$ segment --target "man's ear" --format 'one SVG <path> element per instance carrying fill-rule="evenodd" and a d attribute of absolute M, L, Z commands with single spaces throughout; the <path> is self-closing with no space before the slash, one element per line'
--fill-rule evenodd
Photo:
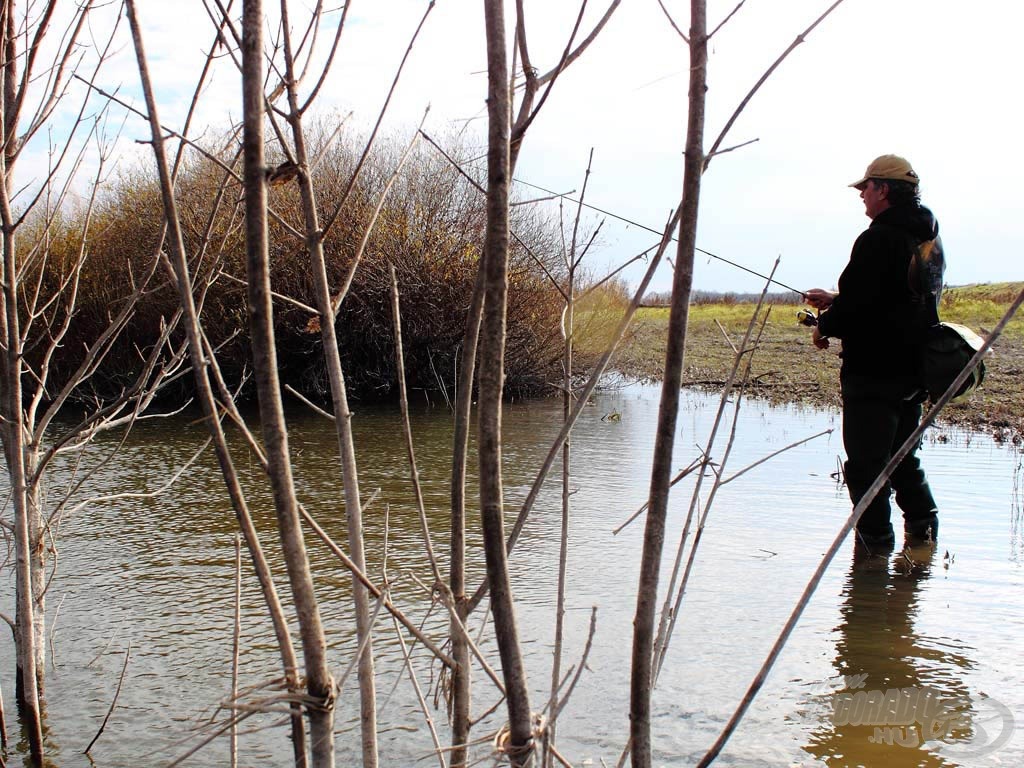
<path fill-rule="evenodd" d="M 880 199 L 887 200 L 890 189 L 890 187 L 888 183 L 884 181 L 876 181 L 875 185 L 878 191 Z"/>

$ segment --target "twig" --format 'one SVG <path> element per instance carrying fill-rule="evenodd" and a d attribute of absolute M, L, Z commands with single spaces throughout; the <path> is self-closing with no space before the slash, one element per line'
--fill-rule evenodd
<path fill-rule="evenodd" d="M 66 592 L 61 598 L 54 612 L 53 618 L 50 624 L 49 633 L 49 646 L 51 661 L 51 665 L 55 670 L 57 666 L 55 658 L 55 635 L 57 623 L 61 608 L 66 598 Z M 54 565 L 54 573 L 56 569 L 56 565 Z M 51 574 L 51 579 L 54 577 Z"/>
<path fill-rule="evenodd" d="M 348 570 L 352 573 L 354 578 L 366 588 L 372 596 L 379 599 L 384 594 L 331 538 L 318 524 L 304 507 L 300 505 L 299 512 L 305 522 L 313 531 L 342 562 Z M 448 667 L 452 667 L 455 663 L 448 654 L 444 653 L 437 644 L 428 637 L 386 597 L 383 606 L 394 616 L 398 619 L 407 630 L 430 650 L 438 659 Z"/>
<path fill-rule="evenodd" d="M 317 317 L 318 313 L 316 309 L 298 300 L 271 290 L 270 296 L 290 304 L 309 313 L 309 314 Z M 243 285 L 248 285 L 246 280 L 239 278 L 221 270 L 218 275 L 230 281 Z"/>
<path fill-rule="evenodd" d="M 543 261 L 527 243 L 515 231 L 510 228 L 510 235 L 544 273 L 553 287 L 557 290 L 564 299 L 569 300 L 561 285 L 550 272 Z M 466 172 L 455 159 L 450 156 L 440 145 L 421 129 L 419 132 L 476 190 L 482 194 L 486 195 L 486 189 Z M 544 190 L 553 196 L 560 197 L 565 197 L 564 195 Z"/>
<path fill-rule="evenodd" d="M 363 234 L 349 265 L 348 269 L 341 282 L 341 286 L 331 301 L 332 318 L 336 317 L 341 305 L 349 290 L 354 279 L 355 274 L 375 227 L 376 223 L 390 192 L 398 178 L 419 138 L 420 132 L 428 114 L 429 107 L 424 113 L 418 130 L 413 136 L 395 168 L 378 197 L 377 203 L 371 215 L 364 228 Z M 330 226 L 330 221 L 324 228 L 325 234 Z"/>
<path fill-rule="evenodd" d="M 441 602 L 449 612 L 453 623 L 457 630 L 492 681 L 502 694 L 505 695 L 505 688 L 500 676 L 495 672 L 484 656 L 477 643 L 473 641 L 467 629 L 459 617 L 445 591 L 439 584 L 438 588 L 443 598 Z M 409 575 L 426 593 L 433 594 L 434 590 L 425 584 L 413 574 Z"/>
<path fill-rule="evenodd" d="M 545 747 L 553 757 L 565 768 L 573 768 L 572 764 L 554 747 L 554 745 L 549 743 Z"/>
<path fill-rule="evenodd" d="M 730 13 L 708 34 L 708 39 L 709 41 L 741 8 L 744 4 L 746 0 L 741 0 Z"/>
<path fill-rule="evenodd" d="M 704 454 L 694 459 L 689 466 L 679 472 L 672 480 L 669 487 L 671 488 L 687 476 L 702 463 Z M 641 507 L 622 524 L 613 531 L 613 535 L 617 535 L 640 516 L 648 507 L 649 502 L 645 502 Z"/>
<path fill-rule="evenodd" d="M 116 633 L 111 635 L 107 642 L 101 651 L 92 658 L 85 666 L 85 668 L 90 668 L 104 655 L 110 646 L 119 635 Z"/>
<path fill-rule="evenodd" d="M 240 534 L 236 533 L 234 538 L 235 550 L 235 595 L 232 655 L 231 697 L 234 701 L 238 697 L 241 621 L 241 541 Z M 229 737 L 230 767 L 236 768 L 238 760 L 238 737 L 237 724 L 233 719 Z"/>
<path fill-rule="evenodd" d="M 728 335 L 728 333 L 719 320 L 715 317 L 714 321 L 716 325 L 719 329 L 723 336 L 726 342 L 730 347 L 734 354 L 735 355 L 739 355 L 739 351 Z"/>
<path fill-rule="evenodd" d="M 318 414 L 332 421 L 335 421 L 335 415 L 318 406 L 289 384 L 285 384 L 284 389 L 301 401 Z"/>
<path fill-rule="evenodd" d="M 413 488 L 426 552 L 435 582 L 440 584 L 443 580 L 433 548 L 418 471 L 410 421 L 404 364 L 404 356 L 401 329 L 401 319 L 398 280 L 394 265 L 390 262 L 389 267 L 391 282 L 391 305 L 393 322 L 396 371 L 400 400 L 400 409 Z"/>
<path fill-rule="evenodd" d="M 555 754 L 557 712 L 555 706 L 560 681 L 563 646 L 569 536 L 571 486 L 571 441 L 568 435 L 562 446 L 562 498 L 556 597 L 555 638 L 548 705 L 550 716 L 543 733 L 543 745 L 546 750 L 543 754 L 544 765 L 550 767 L 550 756 Z M 576 257 L 580 222 L 582 218 L 582 204 L 578 204 L 574 219 L 571 242 L 565 258 L 568 269 L 565 291 L 566 299 L 563 314 L 563 391 L 562 395 L 563 420 L 568 420 L 571 414 L 573 399 L 572 387 L 574 339 L 576 269 L 583 255 Z M 591 148 L 580 197 L 581 201 L 585 198 L 592 167 L 593 153 Z"/>
<path fill-rule="evenodd" d="M 335 685 L 335 695 L 340 696 L 347 679 L 360 661 L 372 641 L 372 629 L 375 624 L 381 609 L 388 599 L 388 593 L 385 589 L 378 598 L 369 620 L 369 626 L 370 630 L 361 639 L 356 653 Z"/>
<path fill-rule="evenodd" d="M 154 491 L 138 492 L 124 492 L 89 498 L 80 502 L 70 509 L 66 514 L 73 515 L 91 505 L 126 499 L 150 499 L 159 497 L 183 476 L 188 469 L 194 464 L 212 442 L 212 438 L 207 438 L 197 451 L 161 486 Z"/>
<path fill-rule="evenodd" d="M 405 666 L 435 747 L 435 752 L 439 760 L 440 768 L 447 768 L 443 749 L 427 704 L 415 674 L 412 664 L 411 653 L 408 648 L 398 622 L 392 617 L 396 632 L 396 636 L 399 642 Z"/>
<path fill-rule="evenodd" d="M 591 610 L 591 618 L 588 636 L 580 662 L 577 666 L 575 674 L 565 694 L 560 697 L 551 717 L 552 721 L 556 719 L 568 702 L 570 697 L 578 682 L 586 665 L 592 645 L 596 630 L 596 626 L 597 606 L 593 606 Z"/>
<path fill-rule="evenodd" d="M 602 285 L 612 279 L 619 273 L 635 262 L 647 257 L 658 245 L 654 245 L 628 260 L 614 270 L 607 274 L 602 278 L 588 287 L 577 296 L 577 300 L 581 300 L 598 289 Z"/>
<path fill-rule="evenodd" d="M 229 719 L 229 722 L 216 729 L 207 737 L 168 764 L 165 768 L 175 768 L 180 765 L 193 755 L 218 738 L 232 727 L 254 715 L 259 713 L 263 710 L 248 710 L 236 715 Z"/>
<path fill-rule="evenodd" d="M 0 750 L 2 753 L 6 753 L 8 749 L 8 742 L 5 712 L 2 691 L 0 688 Z M 0 768 L 2 768 L 2 754 L 0 754 Z"/>
<path fill-rule="evenodd" d="M 718 151 L 721 144 L 742 111 L 760 88 L 777 68 L 800 43 L 804 42 L 807 35 L 841 4 L 844 0 L 836 0 L 833 4 L 820 15 L 812 24 L 796 37 L 790 45 L 765 72 L 741 101 L 725 125 L 717 138 L 704 158 L 704 169 L 706 170 L 711 159 Z"/>
<path fill-rule="evenodd" d="M 390 543 L 390 504 L 385 504 L 384 517 L 384 537 L 381 572 L 382 584 L 385 590 L 389 589 L 391 583 L 388 574 L 389 551 Z"/>
<path fill-rule="evenodd" d="M 730 456 L 735 439 L 739 422 L 739 414 L 745 388 L 749 381 L 753 358 L 753 354 L 748 354 L 744 372 L 735 401 L 732 423 L 728 441 L 718 468 L 715 472 L 715 480 L 698 518 L 697 530 L 692 542 L 686 564 L 677 592 L 666 634 L 655 654 L 655 680 L 660 673 L 679 615 L 681 606 L 710 511 L 721 484 L 722 474 Z M 737 353 L 737 362 L 745 354 L 757 348 L 771 312 L 770 306 L 761 322 L 757 338 L 750 344 L 748 331 L 741 348 Z M 766 283 L 753 316 L 755 321 L 770 285 Z"/>
<path fill-rule="evenodd" d="M 435 0 L 429 0 L 427 7 L 414 32 L 397 70 L 363 152 L 357 162 L 347 186 L 339 202 L 332 213 L 325 219 L 322 231 L 323 235 L 328 232 L 342 211 L 355 187 L 376 138 L 413 47 L 427 19 L 435 4 Z M 310 107 L 308 101 L 299 112 L 297 102 L 295 105 L 297 119 Z M 346 2 L 346 12 L 348 7 Z"/>
<path fill-rule="evenodd" d="M 83 754 L 88 754 L 95 743 L 103 732 L 113 712 L 120 694 L 126 671 L 130 659 L 131 647 L 132 647 L 131 640 L 129 640 L 122 669 L 114 696 L 109 708 L 98 731 L 83 752 Z"/>
<path fill-rule="evenodd" d="M 714 152 L 709 154 L 709 156 L 716 156 L 728 153 L 750 145 L 759 141 L 759 138 L 754 138 L 726 148 L 717 150 Z"/>
<path fill-rule="evenodd" d="M 732 481 L 738 478 L 747 472 L 768 461 L 778 455 L 801 445 L 819 437 L 832 434 L 834 429 L 830 428 L 795 442 L 769 454 L 750 465 L 740 470 L 727 478 L 721 480 L 718 485 L 723 486 Z"/>
<path fill-rule="evenodd" d="M 653 659 L 652 682 L 656 681 L 662 653 L 659 649 L 663 649 L 667 643 L 667 633 L 670 622 L 674 623 L 675 617 L 671 615 L 670 607 L 680 574 L 686 544 L 698 505 L 705 475 L 705 470 L 710 464 L 711 455 L 730 395 L 734 390 L 736 378 L 742 360 L 740 350 L 746 350 L 771 279 L 780 262 L 777 258 L 755 310 L 752 314 L 739 349 L 735 352 L 733 364 L 721 394 L 717 411 L 707 440 L 701 467 L 691 496 L 691 500 L 680 537 L 672 570 L 653 646 Z"/>
<path fill-rule="evenodd" d="M 559 63 L 549 72 L 537 78 L 538 85 L 544 85 L 555 78 L 578 58 L 580 57 L 606 25 L 622 0 L 612 0 L 605 12 L 587 37 L 582 40 L 571 52 L 567 49 Z M 534 114 L 539 110 L 541 105 L 538 106 Z M 568 43 L 571 45 L 572 39 Z"/>
<path fill-rule="evenodd" d="M 680 29 L 664 4 L 662 0 L 658 0 L 658 4 L 668 21 L 672 27 L 684 42 L 689 43 L 689 37 Z"/>
<path fill-rule="evenodd" d="M 509 204 L 511 208 L 535 204 L 561 198 L 562 194 L 550 194 L 543 197 L 520 201 L 514 201 Z M 564 194 L 572 194 L 576 190 L 572 190 Z"/>

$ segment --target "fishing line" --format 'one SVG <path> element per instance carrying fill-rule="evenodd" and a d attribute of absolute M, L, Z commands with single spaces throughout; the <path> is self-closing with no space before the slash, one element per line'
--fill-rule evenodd
<path fill-rule="evenodd" d="M 533 183 L 514 178 L 515 182 L 564 199 L 610 217 L 660 236 L 662 232 L 635 221 L 601 208 L 584 202 Z M 804 292 L 775 279 L 769 277 L 754 270 L 699 247 L 695 246 L 695 250 L 705 255 L 761 278 L 802 296 L 806 296 Z M 674 242 L 677 238 L 671 237 Z"/>

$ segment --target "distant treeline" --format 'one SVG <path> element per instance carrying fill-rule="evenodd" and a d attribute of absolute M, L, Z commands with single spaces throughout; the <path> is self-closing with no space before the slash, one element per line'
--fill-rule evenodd
<path fill-rule="evenodd" d="M 439 152 L 421 142 L 392 188 L 338 313 L 336 327 L 349 393 L 356 398 L 391 397 L 396 390 L 389 265 L 395 265 L 400 289 L 406 374 L 409 388 L 452 392 L 485 230 L 485 198 Z M 30 262 L 45 291 L 59 293 L 74 285 L 78 299 L 68 334 L 53 360 L 34 359 L 32 347 L 25 352 L 31 365 L 49 365 L 58 384 L 81 364 L 86 346 L 101 333 L 146 270 L 160 246 L 163 215 L 158 184 L 148 165 L 125 169 L 100 192 L 97 208 L 62 211 L 58 221 L 27 223 L 45 231 L 48 257 Z M 240 188 L 220 164 L 195 154 L 182 170 L 177 183 L 178 204 L 203 323 L 229 386 L 246 392 L 250 362 L 245 280 L 246 274 Z M 550 281 L 563 279 L 565 268 L 559 224 L 532 206 L 514 206 L 508 283 L 506 386 L 509 394 L 537 394 L 560 378 L 562 298 Z M 317 316 L 308 309 L 316 304 L 310 265 L 301 237 L 302 214 L 295 182 L 269 187 L 272 287 L 277 296 L 274 319 L 281 381 L 322 403 L 329 393 Z M 341 204 L 362 147 L 358 137 L 328 141 L 334 127 L 324 127 L 309 154 L 318 158 L 313 179 L 323 226 L 331 224 L 324 241 L 329 281 L 335 291 L 344 282 L 374 209 L 405 148 L 398 140 L 378 144 L 347 200 Z M 92 378 L 88 398 L 114 392 L 131 379 L 179 305 L 172 278 L 161 269 L 117 343 Z M 216 154 L 222 164 L 242 173 L 233 143 Z M 463 160 L 480 154 L 452 140 L 446 150 Z M 187 397 L 192 376 L 180 377 L 171 399 Z M 71 274 L 82 246 L 89 254 L 74 280 Z M 52 317 L 49 321 L 57 328 L 66 318 Z"/>
<path fill-rule="evenodd" d="M 739 292 L 721 292 L 701 290 L 694 290 L 691 295 L 691 304 L 722 304 L 726 305 L 756 303 L 761 296 L 760 292 L 743 293 Z M 800 294 L 792 291 L 770 292 L 765 295 L 765 303 L 769 305 L 797 305 L 803 303 Z M 645 295 L 642 305 L 650 307 L 667 306 L 671 303 L 671 292 L 653 292 Z"/>
<path fill-rule="evenodd" d="M 1020 282 L 1004 282 L 1000 283 L 985 283 L 943 287 L 945 301 L 983 300 L 999 303 L 1007 303 L 1013 300 L 1024 284 Z M 694 290 L 691 297 L 691 305 L 717 304 L 728 305 L 757 303 L 761 293 L 722 292 L 701 290 Z M 801 295 L 794 291 L 768 292 L 765 297 L 765 303 L 769 305 L 798 305 L 803 303 Z M 660 307 L 669 306 L 671 299 L 671 292 L 652 292 L 645 295 L 642 305 L 648 307 Z"/>

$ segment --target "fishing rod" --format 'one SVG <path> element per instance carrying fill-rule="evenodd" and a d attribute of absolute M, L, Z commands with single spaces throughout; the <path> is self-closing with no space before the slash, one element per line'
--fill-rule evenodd
<path fill-rule="evenodd" d="M 584 202 L 533 183 L 514 178 L 517 183 L 528 186 L 551 195 L 557 196 L 592 210 L 660 236 L 663 233 L 643 224 L 601 208 Z M 695 246 L 695 250 L 703 254 L 768 281 L 804 297 L 807 293 L 760 273 L 754 270 L 699 247 Z M 673 236 L 671 240 L 677 240 Z"/>

